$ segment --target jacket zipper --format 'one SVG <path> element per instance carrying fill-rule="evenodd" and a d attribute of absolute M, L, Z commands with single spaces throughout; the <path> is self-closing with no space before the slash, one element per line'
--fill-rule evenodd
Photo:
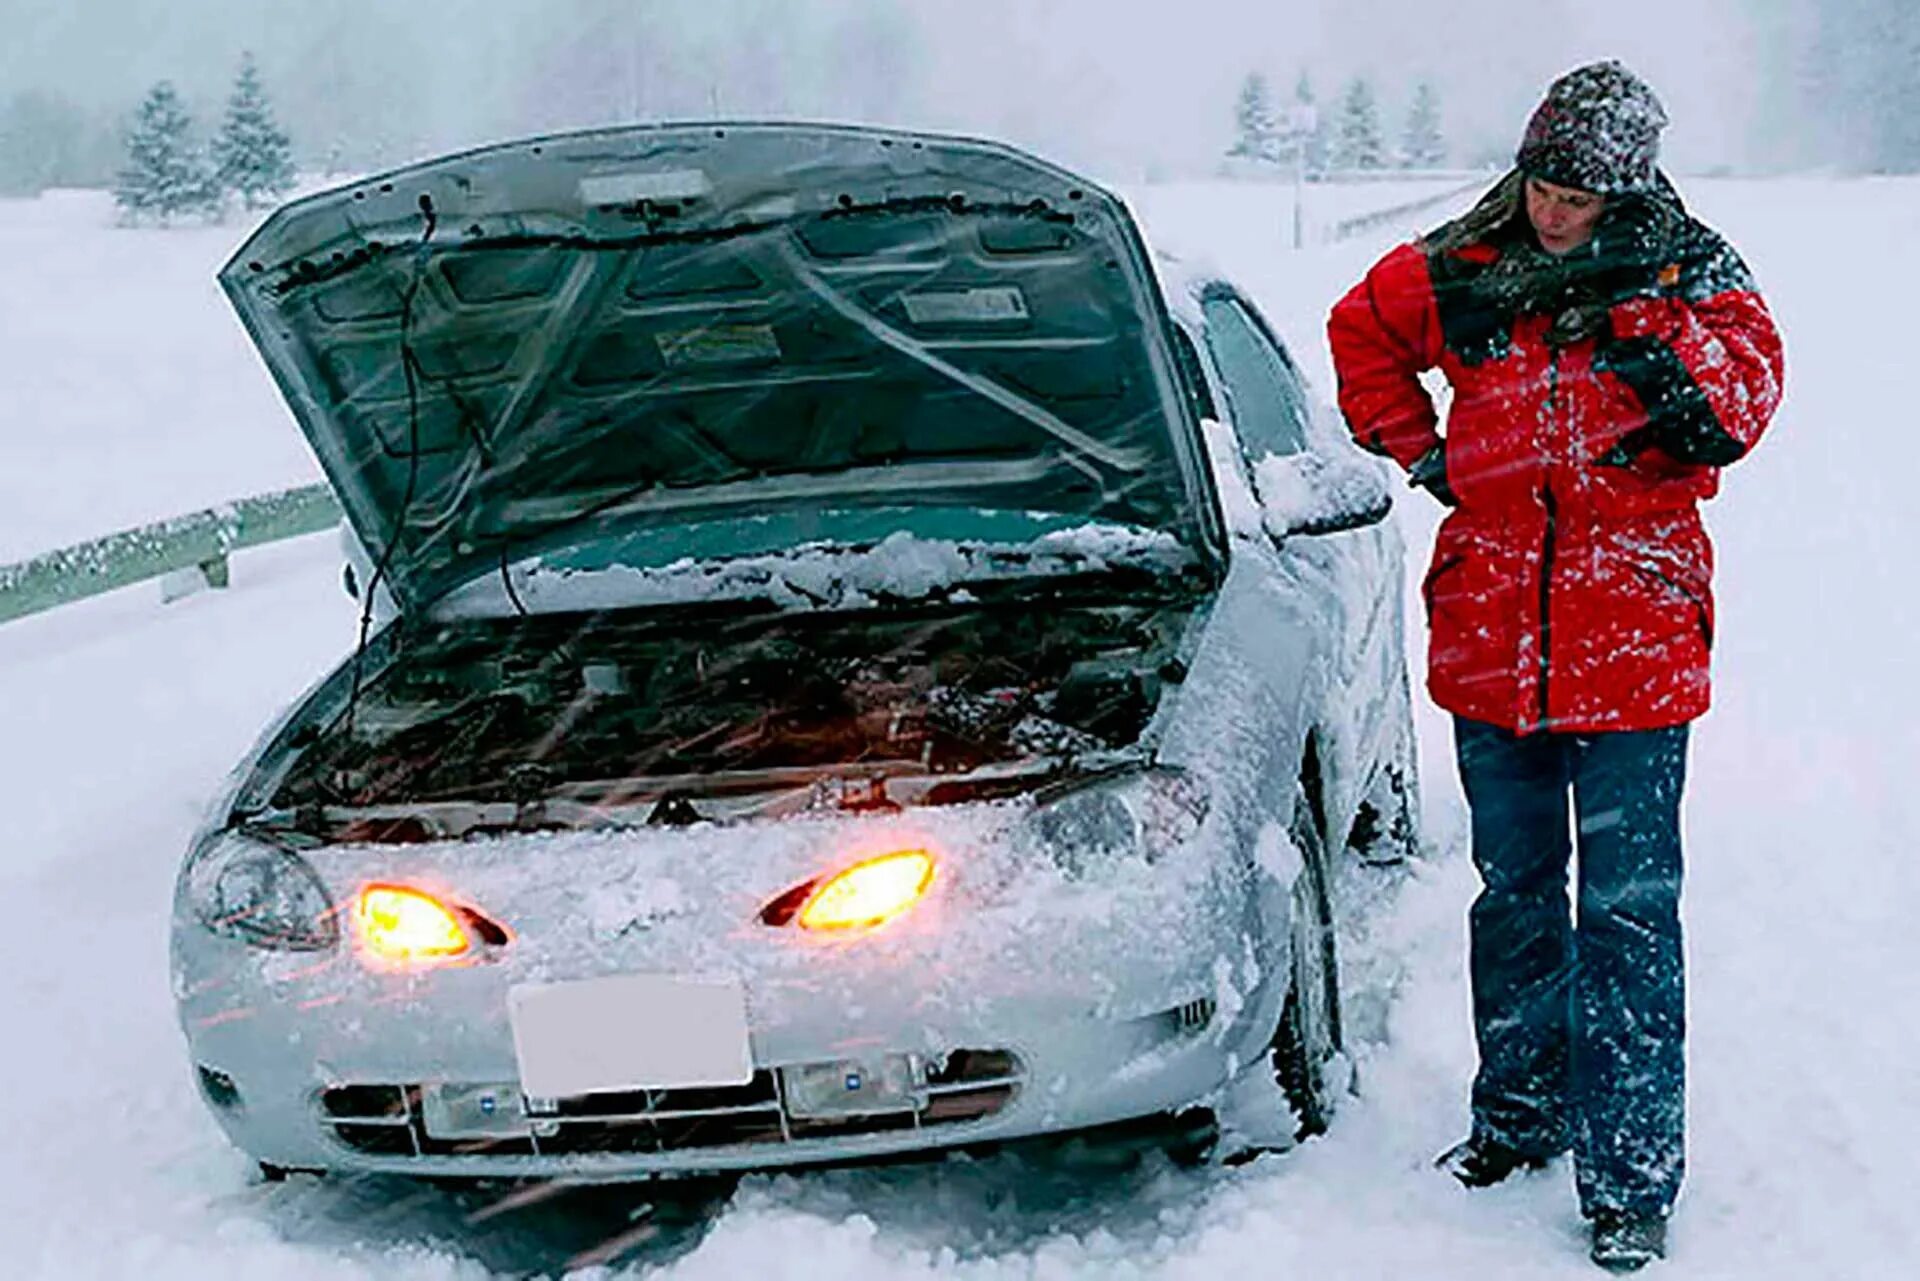
<path fill-rule="evenodd" d="M 1551 467 L 1553 455 L 1553 416 L 1557 408 L 1559 352 L 1557 348 L 1551 350 L 1549 394 L 1546 407 L 1549 432 L 1547 472 L 1542 478 L 1540 494 L 1547 517 L 1542 548 L 1538 646 L 1538 729 L 1547 730 L 1549 719 L 1550 661 L 1551 651 L 1551 585 L 1557 538 L 1557 509 L 1551 486 Z"/>

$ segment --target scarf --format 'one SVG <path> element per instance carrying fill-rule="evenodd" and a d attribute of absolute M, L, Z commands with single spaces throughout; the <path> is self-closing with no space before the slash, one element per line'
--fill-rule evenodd
<path fill-rule="evenodd" d="M 1540 247 L 1525 213 L 1524 173 L 1516 168 L 1503 177 L 1470 211 L 1424 237 L 1420 243 L 1428 256 L 1453 258 L 1469 246 L 1492 246 L 1499 257 L 1469 271 L 1447 271 L 1448 287 L 1464 290 L 1460 305 L 1498 329 L 1510 332 L 1512 319 L 1527 314 L 1553 316 L 1546 341 L 1560 347 L 1605 334 L 1610 305 L 1651 281 L 1662 264 L 1672 261 L 1686 215 L 1680 198 L 1663 173 L 1656 175 L 1655 190 L 1644 195 L 1611 197 L 1590 241 L 1564 255 L 1551 255 Z"/>

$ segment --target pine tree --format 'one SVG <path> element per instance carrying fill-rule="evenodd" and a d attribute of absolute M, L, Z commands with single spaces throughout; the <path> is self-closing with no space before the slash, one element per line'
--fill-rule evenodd
<path fill-rule="evenodd" d="M 126 163 L 116 179 L 115 201 L 130 220 L 152 215 L 164 225 L 174 216 L 191 210 L 206 210 L 216 205 L 218 192 L 206 162 L 191 142 L 191 120 L 171 81 L 160 81 L 150 90 L 126 136 Z"/>
<path fill-rule="evenodd" d="M 1236 140 L 1228 156 L 1270 162 L 1277 159 L 1278 137 L 1265 76 L 1256 71 L 1249 73 L 1243 82 L 1236 107 Z"/>
<path fill-rule="evenodd" d="M 1374 91 L 1369 80 L 1356 76 L 1343 95 L 1330 144 L 1330 162 L 1334 169 L 1375 170 L 1384 168 L 1386 148 L 1382 137 Z"/>
<path fill-rule="evenodd" d="M 240 193 L 247 209 L 256 209 L 291 190 L 294 184 L 290 137 L 278 126 L 263 89 L 252 53 L 244 53 L 226 108 L 224 122 L 210 149 L 220 190 Z"/>
<path fill-rule="evenodd" d="M 1431 84 L 1423 81 L 1417 86 L 1407 119 L 1402 142 L 1402 154 L 1405 165 L 1411 168 L 1433 169 L 1443 166 L 1447 157 L 1447 148 L 1441 133 L 1438 95 Z"/>

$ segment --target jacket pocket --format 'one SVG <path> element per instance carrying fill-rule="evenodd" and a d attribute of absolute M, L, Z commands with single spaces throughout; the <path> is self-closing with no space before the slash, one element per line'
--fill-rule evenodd
<path fill-rule="evenodd" d="M 1466 557 L 1463 552 L 1455 552 L 1437 558 L 1423 581 L 1421 590 L 1423 602 L 1429 615 L 1433 613 L 1435 607 L 1436 589 L 1442 579 L 1459 568 L 1465 563 Z"/>
<path fill-rule="evenodd" d="M 1589 460 L 1582 473 L 1589 500 L 1597 511 L 1609 516 L 1637 516 L 1685 510 L 1701 499 L 1712 496 L 1718 486 L 1716 469 L 1675 462 L 1654 450 L 1644 450 L 1627 463 L 1605 462 L 1607 451 Z"/>
<path fill-rule="evenodd" d="M 1695 612 L 1702 639 L 1709 650 L 1714 646 L 1714 626 L 1711 606 L 1705 593 L 1686 585 L 1673 575 L 1658 566 L 1637 559 L 1627 562 L 1634 571 L 1676 599 L 1690 605 Z"/>

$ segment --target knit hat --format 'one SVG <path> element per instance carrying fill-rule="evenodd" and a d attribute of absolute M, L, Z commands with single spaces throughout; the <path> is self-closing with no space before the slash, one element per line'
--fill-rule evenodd
<path fill-rule="evenodd" d="M 1514 160 L 1524 173 L 1560 185 L 1606 194 L 1644 191 L 1654 187 L 1660 135 L 1669 118 L 1653 90 L 1619 61 L 1609 60 L 1581 66 L 1556 80 L 1530 120 Z"/>

